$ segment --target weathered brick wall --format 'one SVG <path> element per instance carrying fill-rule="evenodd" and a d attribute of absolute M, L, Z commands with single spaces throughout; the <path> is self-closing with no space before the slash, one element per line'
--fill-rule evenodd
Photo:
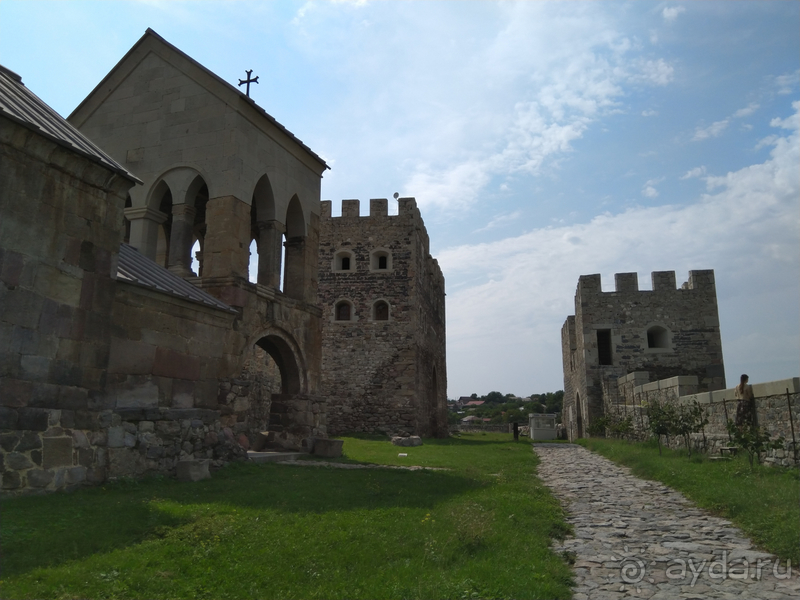
<path fill-rule="evenodd" d="M 600 275 L 580 276 L 575 299 L 574 350 L 563 350 L 566 387 L 568 378 L 573 394 L 565 395 L 564 418 L 569 432 L 568 413 L 576 411 L 576 397 L 580 394 L 584 414 L 583 427 L 588 427 L 591 421 L 603 414 L 604 382 L 613 381 L 633 371 L 647 372 L 652 381 L 680 375 L 696 375 L 702 390 L 724 389 L 725 379 L 716 295 L 713 270 L 690 271 L 688 281 L 676 289 L 675 272 L 652 272 L 652 291 L 639 291 L 637 273 L 615 274 L 615 292 L 602 292 Z M 610 331 L 610 364 L 601 364 L 598 331 Z M 654 326 L 666 330 L 664 347 L 648 347 L 648 330 Z M 567 363 L 568 354 L 572 363 Z"/>
<path fill-rule="evenodd" d="M 424 435 L 446 435 L 446 379 L 444 301 L 444 280 L 437 262 L 429 256 L 427 233 L 414 199 L 400 199 L 399 215 L 388 217 L 387 200 L 371 200 L 370 216 L 359 217 L 359 201 L 343 201 L 342 217 L 331 218 L 331 202 L 323 202 L 320 229 L 319 275 L 319 296 L 322 309 L 322 388 L 328 401 L 328 426 L 331 433 L 354 432 L 412 432 Z M 351 321 L 336 320 L 335 304 L 343 300 L 352 304 Z M 389 320 L 375 320 L 374 303 L 380 300 L 389 304 Z M 348 252 L 352 267 L 346 271 L 339 270 L 334 262 L 339 252 Z M 372 256 L 375 251 L 387 252 L 387 269 L 377 269 Z"/>

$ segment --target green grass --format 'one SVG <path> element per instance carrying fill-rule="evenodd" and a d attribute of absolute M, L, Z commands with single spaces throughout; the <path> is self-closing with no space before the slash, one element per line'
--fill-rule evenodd
<path fill-rule="evenodd" d="M 4 499 L 0 504 L 0 547 L 2 551 L 1 598 L 427 598 L 570 598 L 570 567 L 548 549 L 551 536 L 563 536 L 567 529 L 559 505 L 533 475 L 537 460 L 528 442 L 514 442 L 509 434 L 469 434 L 459 439 L 427 440 L 418 448 L 399 448 L 382 439 L 345 438 L 346 457 L 340 461 L 444 467 L 440 472 L 375 469 L 350 470 L 304 466 L 236 464 L 216 472 L 211 480 L 186 484 L 163 478 L 121 482 L 68 494 Z"/>
<path fill-rule="evenodd" d="M 616 462 L 630 467 L 634 474 L 645 479 L 659 481 L 681 492 L 699 506 L 727 519 L 743 530 L 752 541 L 764 549 L 784 559 L 790 559 L 793 565 L 800 563 L 800 476 L 797 469 L 761 466 L 751 469 L 745 455 L 729 461 L 710 461 L 705 455 L 697 454 L 687 457 L 684 452 L 664 449 L 661 457 L 655 443 L 635 443 L 618 440 L 589 438 L 578 441 L 584 446 Z"/>

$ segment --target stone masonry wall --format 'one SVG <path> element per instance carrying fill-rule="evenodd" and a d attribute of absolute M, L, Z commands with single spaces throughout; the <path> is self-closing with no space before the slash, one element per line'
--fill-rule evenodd
<path fill-rule="evenodd" d="M 704 449 L 711 454 L 719 454 L 719 448 L 732 445 L 727 430 L 727 422 L 735 420 L 738 402 L 735 396 L 735 388 L 705 392 L 697 392 L 698 384 L 696 377 L 679 377 L 633 386 L 634 375 L 641 381 L 642 374 L 631 374 L 620 381 L 619 402 L 606 404 L 606 413 L 619 418 L 631 417 L 633 428 L 633 437 L 637 439 L 650 439 L 647 405 L 653 402 L 670 403 L 687 406 L 697 402 L 704 410 L 709 420 L 703 432 L 690 435 L 693 448 Z M 772 438 L 783 437 L 785 441 L 784 448 L 768 451 L 761 459 L 768 464 L 789 465 L 796 464 L 794 460 L 792 427 L 794 429 L 794 439 L 800 442 L 800 377 L 756 384 L 752 386 L 754 392 L 758 425 L 766 429 Z M 671 448 L 684 448 L 684 439 L 672 437 L 668 442 Z M 800 457 L 800 443 L 797 447 Z"/>
<path fill-rule="evenodd" d="M 633 371 L 647 372 L 651 380 L 665 379 L 679 375 L 697 375 L 701 391 L 725 388 L 725 379 L 714 276 L 711 270 L 689 272 L 689 280 L 677 289 L 674 271 L 652 273 L 652 290 L 639 290 L 637 273 L 615 274 L 615 292 L 602 292 L 600 275 L 581 276 L 576 290 L 574 322 L 569 318 L 562 329 L 562 354 L 564 367 L 565 391 L 564 420 L 571 440 L 577 436 L 577 398 L 581 401 L 582 424 L 585 431 L 593 419 L 603 415 L 603 386 Z M 610 364 L 601 364 L 598 331 L 610 333 Z M 654 348 L 648 342 L 648 331 L 659 327 L 664 334 Z M 616 383 L 609 387 L 616 392 Z"/>
<path fill-rule="evenodd" d="M 356 432 L 406 432 L 424 435 L 446 435 L 446 382 L 444 304 L 444 281 L 437 263 L 429 255 L 427 233 L 413 198 L 400 199 L 399 215 L 389 217 L 387 200 L 371 200 L 369 216 L 360 217 L 358 200 L 343 200 L 341 217 L 331 218 L 331 202 L 323 202 L 320 228 L 319 295 L 322 310 L 322 388 L 328 400 L 328 426 L 331 433 Z M 337 320 L 336 305 L 342 301 L 350 305 L 350 320 Z M 388 304 L 388 320 L 376 319 L 375 304 L 379 300 Z M 350 259 L 350 268 L 343 271 L 337 257 L 345 255 Z M 381 269 L 375 252 L 382 253 L 386 260 L 385 268 Z"/>

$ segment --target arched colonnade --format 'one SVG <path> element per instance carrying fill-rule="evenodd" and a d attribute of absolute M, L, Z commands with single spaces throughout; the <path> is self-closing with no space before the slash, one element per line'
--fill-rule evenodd
<path fill-rule="evenodd" d="M 182 277 L 230 276 L 237 275 L 247 279 L 251 259 L 249 249 L 254 240 L 257 248 L 257 284 L 283 290 L 290 297 L 302 299 L 304 289 L 306 240 L 310 215 L 304 210 L 297 192 L 286 198 L 276 198 L 268 174 L 263 174 L 253 183 L 249 206 L 236 206 L 242 202 L 236 197 L 220 195 L 212 182 L 195 167 L 177 167 L 169 170 L 155 179 L 149 188 L 140 192 L 138 202 L 129 196 L 125 210 L 125 241 L 162 266 Z M 213 273 L 205 267 L 205 258 L 215 254 Z M 199 243 L 199 251 L 192 255 L 194 245 Z M 192 269 L 193 259 L 197 259 L 199 267 Z"/>

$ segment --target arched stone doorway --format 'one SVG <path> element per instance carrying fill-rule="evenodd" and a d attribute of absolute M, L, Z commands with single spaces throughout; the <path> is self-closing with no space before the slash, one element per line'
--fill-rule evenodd
<path fill-rule="evenodd" d="M 576 418 L 577 438 L 583 438 L 584 436 L 583 415 L 581 402 L 580 395 L 576 393 Z"/>
<path fill-rule="evenodd" d="M 280 393 L 272 392 L 270 401 L 268 423 L 268 445 L 274 449 L 299 450 L 308 449 L 311 437 L 326 437 L 325 420 L 325 407 L 321 399 L 312 397 L 307 394 L 307 383 L 301 356 L 294 341 L 274 333 L 261 336 L 254 345 L 263 350 L 274 363 L 280 375 Z"/>

